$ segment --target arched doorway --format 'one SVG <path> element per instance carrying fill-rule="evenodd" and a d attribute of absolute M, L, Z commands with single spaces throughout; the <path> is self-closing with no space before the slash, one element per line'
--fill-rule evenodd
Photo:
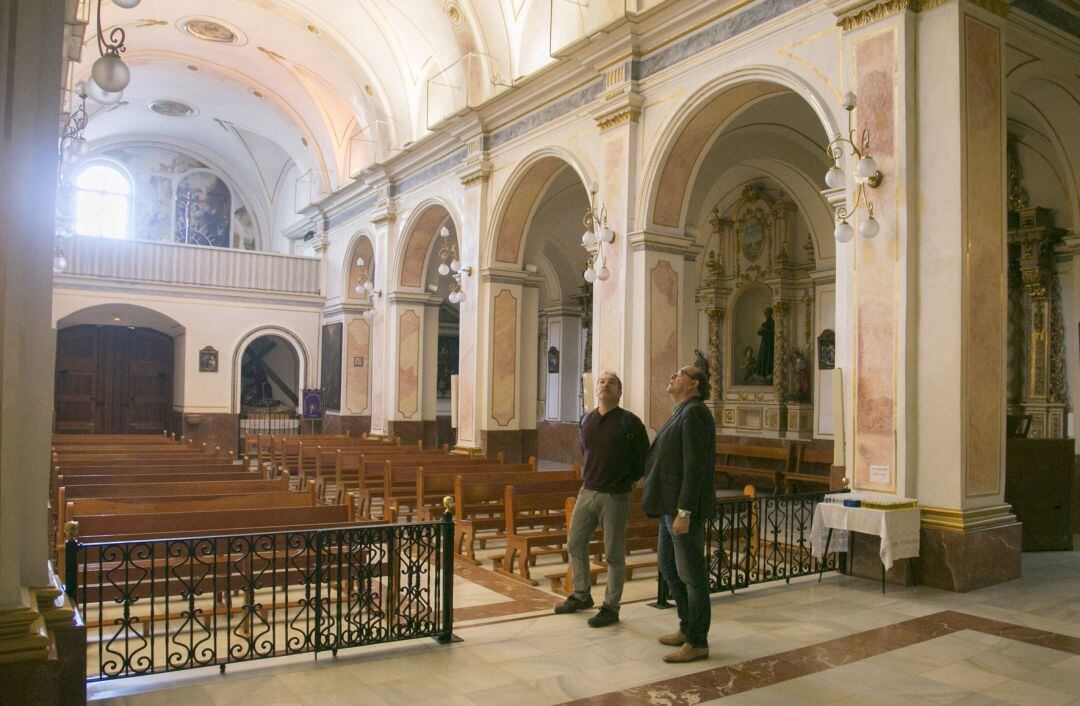
<path fill-rule="evenodd" d="M 592 286 L 583 278 L 591 253 L 582 246 L 583 218 L 590 205 L 590 196 L 579 170 L 562 156 L 542 156 L 524 168 L 503 206 L 491 255 L 496 267 L 518 266 L 520 274 L 502 273 L 490 282 L 492 344 L 490 363 L 489 413 L 481 433 L 488 456 L 501 451 L 509 458 L 523 459 L 535 454 L 540 460 L 567 463 L 581 460 L 577 440 L 577 422 L 583 410 L 582 373 L 591 369 L 590 328 L 592 309 Z"/>
<path fill-rule="evenodd" d="M 836 250 L 832 235 L 832 212 L 823 178 L 830 164 L 823 148 L 829 139 L 821 118 L 811 102 L 791 88 L 767 80 L 734 84 L 700 97 L 672 132 L 673 140 L 662 153 L 645 205 L 649 231 L 686 236 L 687 258 L 659 258 L 648 274 L 666 273 L 679 294 L 676 308 L 659 299 L 651 299 L 654 329 L 676 328 L 678 348 L 665 347 L 655 336 L 648 342 L 649 426 L 656 430 L 670 416 L 663 383 L 673 367 L 696 359 L 711 369 L 711 404 L 720 436 L 828 440 L 833 434 L 831 371 L 818 366 L 817 337 L 836 329 Z"/>
<path fill-rule="evenodd" d="M 126 305 L 101 305 L 76 312 L 58 321 L 54 395 L 54 432 L 59 433 L 137 434 L 158 434 L 170 428 L 176 352 L 174 337 L 183 333 L 183 327 L 168 317 L 148 309 Z"/>
<path fill-rule="evenodd" d="M 243 347 L 238 368 L 239 409 L 241 434 L 266 433 L 294 433 L 298 428 L 298 410 L 300 390 L 300 359 L 291 343 L 282 336 L 268 333 L 253 338 Z"/>

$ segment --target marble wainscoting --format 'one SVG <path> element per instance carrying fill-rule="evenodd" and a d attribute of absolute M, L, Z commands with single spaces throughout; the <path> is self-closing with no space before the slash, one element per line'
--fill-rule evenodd
<path fill-rule="evenodd" d="M 526 429 L 524 430 L 481 430 L 481 446 L 484 457 L 493 458 L 501 451 L 507 463 L 526 463 L 530 457 L 538 455 L 539 441 L 538 432 L 534 429 Z"/>
<path fill-rule="evenodd" d="M 566 464 L 582 463 L 582 455 L 580 449 L 578 424 L 572 423 L 549 421 L 541 421 L 537 424 L 539 459 Z"/>
<path fill-rule="evenodd" d="M 220 447 L 223 453 L 229 451 L 237 453 L 239 415 L 230 413 L 194 413 L 173 411 L 173 427 L 176 432 L 186 438 L 194 439 L 196 445 L 206 444 L 211 451 L 216 447 Z"/>
<path fill-rule="evenodd" d="M 371 431 L 371 415 L 350 415 L 328 413 L 324 417 L 322 424 L 322 433 L 329 435 L 340 435 L 347 434 L 358 438 Z"/>
<path fill-rule="evenodd" d="M 1020 578 L 1021 574 L 1021 526 L 1019 522 L 998 527 L 962 532 L 922 527 L 920 542 L 920 556 L 917 566 L 917 580 L 919 584 L 952 591 L 965 592 Z"/>
<path fill-rule="evenodd" d="M 437 422 L 433 420 L 414 421 L 402 420 L 388 420 L 388 433 L 399 439 L 401 444 L 410 446 L 422 442 L 425 449 L 436 449 L 437 437 Z"/>

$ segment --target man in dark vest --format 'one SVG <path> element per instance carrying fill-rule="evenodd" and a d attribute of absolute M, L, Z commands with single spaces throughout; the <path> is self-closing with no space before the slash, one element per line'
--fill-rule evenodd
<path fill-rule="evenodd" d="M 658 567 L 675 600 L 679 621 L 679 631 L 659 638 L 661 644 L 680 647 L 677 651 L 663 657 L 666 662 L 689 662 L 709 657 L 707 637 L 711 621 L 711 610 L 704 542 L 705 527 L 715 510 L 715 425 L 712 415 L 703 402 L 709 395 L 709 378 L 697 367 L 685 366 L 671 375 L 666 390 L 674 406 L 672 415 L 657 434 L 647 454 L 643 502 L 645 513 L 660 518 L 658 542 Z"/>
<path fill-rule="evenodd" d="M 597 408 L 586 413 L 579 422 L 579 441 L 583 456 L 583 485 L 575 501 L 567 544 L 573 578 L 573 593 L 561 604 L 555 607 L 555 613 L 564 614 L 592 607 L 594 603 L 590 592 L 589 545 L 598 524 L 602 525 L 605 555 L 608 569 L 604 604 L 588 621 L 589 627 L 602 627 L 617 623 L 625 575 L 626 532 L 630 509 L 632 484 L 644 474 L 643 462 L 648 445 L 647 431 L 637 416 L 619 406 L 622 390 L 621 380 L 614 373 L 604 372 L 598 379 L 596 385 Z"/>

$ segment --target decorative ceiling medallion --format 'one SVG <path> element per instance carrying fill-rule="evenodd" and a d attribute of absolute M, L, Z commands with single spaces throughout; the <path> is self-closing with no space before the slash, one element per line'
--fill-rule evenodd
<path fill-rule="evenodd" d="M 189 17 L 180 19 L 177 23 L 177 27 L 186 34 L 198 40 L 222 44 L 242 45 L 247 43 L 247 39 L 240 30 L 217 19 L 205 17 Z"/>
<path fill-rule="evenodd" d="M 253 89 L 249 89 L 250 94 L 255 97 L 259 99 L 261 99 L 264 97 L 263 93 L 258 90 L 251 88 Z"/>
<path fill-rule="evenodd" d="M 173 117 L 189 117 L 197 114 L 197 110 L 193 107 L 185 103 L 178 101 L 166 99 L 160 99 L 149 102 L 148 107 L 151 111 L 164 116 Z"/>
<path fill-rule="evenodd" d="M 371 85 L 367 84 L 365 84 L 363 88 L 364 92 L 369 96 L 373 96 L 374 94 L 374 90 Z"/>
<path fill-rule="evenodd" d="M 191 64 L 188 64 L 186 68 L 191 71 L 195 72 L 199 71 L 199 67 L 195 65 Z"/>
<path fill-rule="evenodd" d="M 322 36 L 322 30 L 317 26 L 309 22 L 303 24 L 304 29 L 310 33 L 316 36 Z"/>
<path fill-rule="evenodd" d="M 301 137 L 300 140 L 300 141 L 304 147 L 307 147 L 308 146 L 308 142 L 305 137 Z"/>
<path fill-rule="evenodd" d="M 456 25 L 460 25 L 462 21 L 462 16 L 459 8 L 453 3 L 449 3 L 446 8 L 447 13 L 452 23 Z"/>

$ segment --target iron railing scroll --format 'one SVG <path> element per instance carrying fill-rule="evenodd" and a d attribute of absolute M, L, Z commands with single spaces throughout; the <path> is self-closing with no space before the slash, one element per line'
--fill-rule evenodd
<path fill-rule="evenodd" d="M 808 493 L 726 499 L 718 502 L 715 514 L 706 527 L 706 549 L 710 592 L 734 591 L 751 585 L 817 574 L 823 571 L 844 571 L 846 557 L 843 553 L 831 552 L 820 561 L 811 556 L 811 528 L 816 505 L 824 499 L 825 492 Z M 656 607 L 669 607 L 670 593 L 662 576 L 658 574 Z"/>
<path fill-rule="evenodd" d="M 442 520 L 430 522 L 134 541 L 80 543 L 77 523 L 68 523 L 65 553 L 65 589 L 87 620 L 88 682 L 218 665 L 223 672 L 227 664 L 286 655 L 326 651 L 428 637 L 444 643 L 457 640 L 453 634 L 453 508 L 449 502 Z"/>

